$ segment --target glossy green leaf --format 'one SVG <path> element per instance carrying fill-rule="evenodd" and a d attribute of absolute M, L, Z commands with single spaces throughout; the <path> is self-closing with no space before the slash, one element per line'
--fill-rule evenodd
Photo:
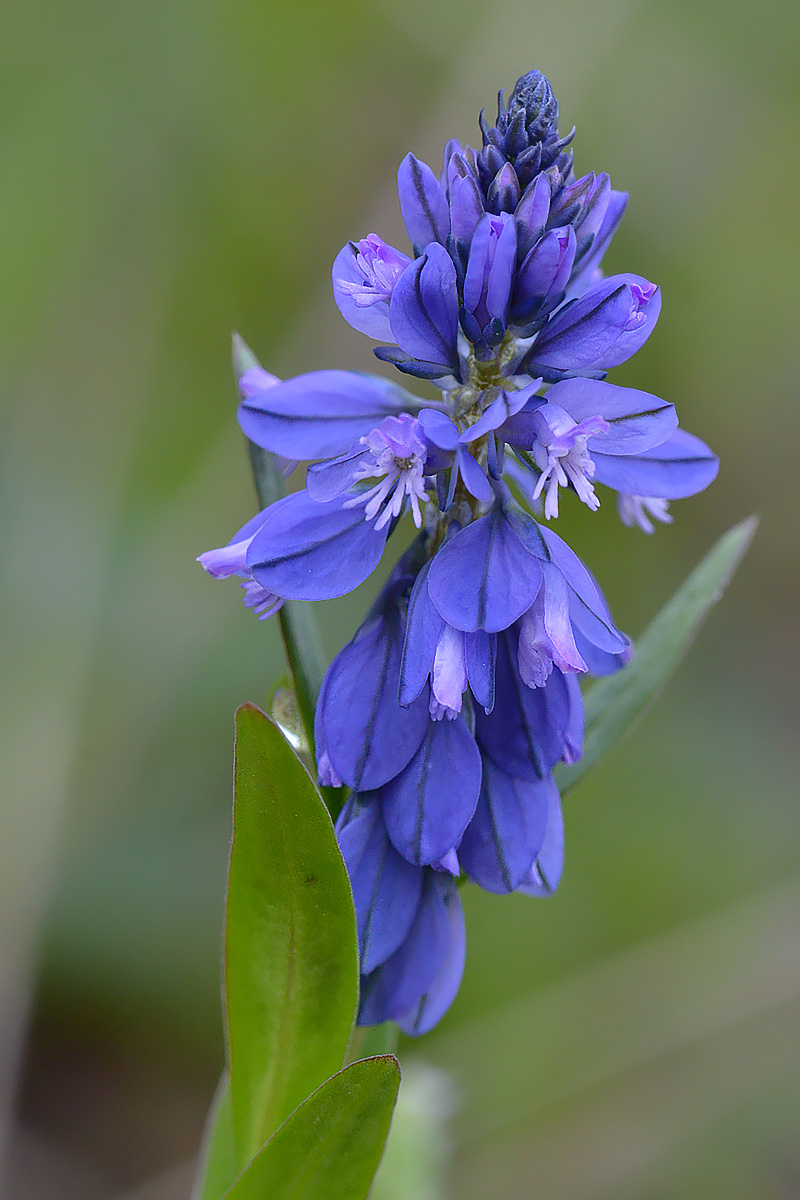
<path fill-rule="evenodd" d="M 239 1171 L 234 1140 L 229 1082 L 226 1072 L 221 1079 L 210 1110 L 205 1129 L 196 1179 L 191 1200 L 218 1200 L 232 1184 Z"/>
<path fill-rule="evenodd" d="M 257 1155 L 226 1195 L 226 1200 L 365 1200 L 382 1155 L 401 1078 L 397 1061 L 392 1055 L 358 1060 L 327 1080 L 295 1111 Z"/>
<path fill-rule="evenodd" d="M 342 1065 L 357 1005 L 358 963 L 355 918 L 349 882 L 328 814 L 309 775 L 273 721 L 253 705 L 243 705 L 236 713 L 234 828 L 226 915 L 224 976 L 229 1067 L 235 1141 L 240 1165 L 247 1161 L 301 1101 Z"/>
<path fill-rule="evenodd" d="M 583 757 L 576 763 L 566 767 L 560 764 L 553 773 L 563 793 L 573 786 L 624 733 L 661 688 L 681 660 L 710 610 L 720 598 L 751 542 L 758 524 L 758 519 L 752 516 L 723 535 L 648 627 L 636 644 L 634 657 L 626 668 L 593 684 L 585 694 L 586 728 Z"/>

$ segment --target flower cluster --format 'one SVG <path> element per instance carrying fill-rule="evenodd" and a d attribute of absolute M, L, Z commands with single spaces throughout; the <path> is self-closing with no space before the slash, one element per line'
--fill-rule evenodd
<path fill-rule="evenodd" d="M 351 789 L 336 828 L 354 892 L 361 950 L 361 1023 L 395 1020 L 409 1033 L 425 1032 L 443 1015 L 458 989 L 464 963 L 464 926 L 457 881 L 462 875 L 491 892 L 552 893 L 562 873 L 563 825 L 553 767 L 581 755 L 583 709 L 578 677 L 616 671 L 632 653 L 591 573 L 550 526 L 567 491 L 593 511 L 599 507 L 598 484 L 617 492 L 621 520 L 651 533 L 654 521 L 669 521 L 667 501 L 697 493 L 714 478 L 718 461 L 702 441 L 679 429 L 674 406 L 652 395 L 606 382 L 607 371 L 629 359 L 650 336 L 660 310 L 660 290 L 638 274 L 603 275 L 599 267 L 628 199 L 602 174 L 574 178 L 568 137 L 558 135 L 558 106 L 546 77 L 534 70 L 518 81 L 507 103 L 501 93 L 494 127 L 481 117 L 482 149 L 447 143 L 440 175 L 410 154 L 398 169 L 399 201 L 413 253 L 391 248 L 374 234 L 344 247 L 332 267 L 335 300 L 349 324 L 381 343 L 374 353 L 406 375 L 435 382 L 442 398 L 428 402 L 385 378 L 329 369 L 280 382 L 257 366 L 241 375 L 240 426 L 253 443 L 292 462 L 308 461 L 305 488 L 269 505 L 225 546 L 199 559 L 214 576 L 237 575 L 243 580 L 245 603 L 266 618 L 286 599 L 323 600 L 352 591 L 376 569 L 391 533 L 407 510 L 418 531 L 358 632 L 331 663 L 319 696 L 314 740 L 321 783 Z"/>

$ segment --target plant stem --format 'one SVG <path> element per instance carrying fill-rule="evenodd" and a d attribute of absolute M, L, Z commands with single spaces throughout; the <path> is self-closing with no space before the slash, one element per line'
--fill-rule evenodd
<path fill-rule="evenodd" d="M 386 1054 L 397 1054 L 400 1030 L 395 1023 L 390 1021 L 376 1026 L 357 1026 L 352 1033 L 345 1058 L 346 1063 L 362 1058 Z"/>
<path fill-rule="evenodd" d="M 277 614 L 286 660 L 309 753 L 314 763 L 314 720 L 316 701 L 327 664 L 319 629 L 308 601 L 286 600 Z M 277 467 L 273 455 L 248 440 L 248 449 L 252 473 L 259 505 L 263 509 L 284 496 L 284 479 Z M 322 796 L 334 820 L 343 804 L 343 789 L 321 788 Z"/>

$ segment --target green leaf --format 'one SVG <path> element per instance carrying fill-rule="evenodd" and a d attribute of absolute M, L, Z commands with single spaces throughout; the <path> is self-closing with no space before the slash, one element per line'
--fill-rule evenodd
<path fill-rule="evenodd" d="M 302 601 L 285 601 L 277 616 L 287 661 L 307 743 L 314 750 L 314 713 L 318 694 L 327 664 L 321 637 L 310 603 Z M 264 508 L 281 498 L 285 493 L 285 480 L 275 455 L 248 440 L 248 449 L 255 488 L 260 506 Z M 239 335 L 234 333 L 232 359 L 234 373 L 237 379 L 247 370 L 259 365 L 257 358 Z M 328 807 L 339 808 L 335 802 Z"/>
<path fill-rule="evenodd" d="M 757 518 L 751 517 L 724 534 L 648 627 L 636 644 L 634 657 L 626 668 L 595 683 L 585 694 L 586 729 L 583 758 L 570 766 L 559 765 L 553 773 L 563 793 L 573 787 L 610 747 L 614 745 L 661 688 L 682 659 L 709 611 L 720 598 L 751 542 L 758 524 Z"/>
<path fill-rule="evenodd" d="M 234 828 L 226 914 L 224 985 L 234 1136 L 241 1167 L 308 1094 L 342 1065 L 357 1005 L 358 961 L 355 916 L 349 882 L 329 816 L 310 777 L 275 724 L 255 706 L 247 704 L 236 712 Z"/>
<path fill-rule="evenodd" d="M 224 1073 L 220 1081 L 208 1117 L 204 1134 L 196 1180 L 191 1200 L 218 1200 L 231 1185 L 239 1171 L 235 1147 L 228 1075 Z"/>
<path fill-rule="evenodd" d="M 392 1055 L 358 1060 L 327 1080 L 295 1111 L 257 1155 L 226 1195 L 226 1200 L 365 1200 L 382 1154 L 401 1078 L 397 1061 Z"/>

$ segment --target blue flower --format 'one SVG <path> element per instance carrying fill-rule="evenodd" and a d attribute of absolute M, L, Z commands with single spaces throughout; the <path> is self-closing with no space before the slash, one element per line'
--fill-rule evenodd
<path fill-rule="evenodd" d="M 333 266 L 333 283 L 336 302 L 354 328 L 377 339 L 391 338 L 388 304 L 397 281 L 411 261 L 407 255 L 390 247 L 374 233 L 356 243 L 348 243 L 338 255 Z"/>
<path fill-rule="evenodd" d="M 397 417 L 388 417 L 366 435 L 347 454 L 309 468 L 307 476 L 307 489 L 312 498 L 324 502 L 334 499 L 363 481 L 378 479 L 378 483 L 364 491 L 356 490 L 345 502 L 345 507 L 363 507 L 365 520 L 374 522 L 374 528 L 380 531 L 391 519 L 399 517 L 407 499 L 410 503 L 415 525 L 419 528 L 422 522 L 421 506 L 428 500 L 424 476 L 428 452 L 423 427 L 414 417 L 404 413 Z"/>
<path fill-rule="evenodd" d="M 314 371 L 282 382 L 256 366 L 240 375 L 239 424 L 249 440 L 292 465 L 307 462 L 306 486 L 267 508 L 241 529 L 226 547 L 201 555 L 200 562 L 214 577 L 240 576 L 247 604 L 264 617 L 284 602 L 339 597 L 367 580 L 406 513 L 418 531 L 359 629 L 330 665 L 317 700 L 314 746 L 321 783 L 351 790 L 336 831 L 353 885 L 361 952 L 361 1023 L 397 1020 L 408 1033 L 422 1033 L 438 1020 L 456 995 L 464 962 L 464 927 L 456 880 L 462 874 L 488 891 L 550 895 L 563 868 L 563 821 L 553 768 L 581 756 L 583 735 L 582 674 L 604 675 L 623 668 L 632 653 L 590 571 L 552 529 L 566 491 L 594 513 L 605 487 L 616 492 L 620 519 L 647 532 L 671 518 L 668 502 L 701 491 L 716 475 L 717 459 L 703 442 L 680 429 L 674 405 L 648 393 L 607 382 L 607 373 L 633 356 L 653 332 L 660 310 L 660 289 L 639 274 L 602 275 L 602 262 L 628 201 L 601 172 L 574 178 L 569 135 L 558 132 L 558 105 L 546 78 L 534 70 L 518 81 L 507 101 L 501 92 L 494 126 L 481 115 L 481 149 L 447 143 L 440 175 L 411 154 L 399 165 L 397 194 L 412 253 L 392 248 L 375 234 L 346 245 L 333 262 L 333 297 L 346 321 L 378 342 L 377 358 L 437 387 L 439 399 L 425 400 L 386 378 L 338 370 Z"/>
<path fill-rule="evenodd" d="M 677 415 L 672 405 L 638 389 L 618 387 L 598 380 L 575 378 L 557 383 L 546 391 L 543 397 L 530 400 L 522 410 L 508 418 L 499 432 L 510 444 L 529 452 L 539 474 L 531 495 L 535 501 L 544 492 L 544 512 L 548 519 L 558 517 L 558 488 L 569 488 L 594 512 L 600 505 L 592 484 L 594 479 L 615 488 L 613 464 L 664 445 L 677 430 Z"/>
<path fill-rule="evenodd" d="M 355 637 L 336 657 L 325 676 L 317 707 L 315 739 L 322 782 L 351 787 L 354 793 L 336 827 L 353 885 L 361 942 L 363 985 L 361 1023 L 395 1019 L 410 1031 L 424 1032 L 433 1013 L 440 1015 L 454 996 L 464 959 L 459 908 L 443 913 L 458 900 L 449 877 L 462 873 L 488 890 L 550 894 L 560 878 L 563 846 L 559 796 L 550 772 L 558 760 L 574 761 L 581 753 L 583 713 L 580 691 L 569 671 L 587 670 L 577 653 L 571 664 L 549 658 L 534 684 L 525 674 L 531 654 L 544 661 L 565 626 L 591 648 L 598 642 L 625 657 L 630 644 L 616 629 L 595 583 L 561 540 L 532 524 L 525 551 L 536 564 L 538 583 L 531 602 L 536 605 L 549 571 L 562 580 L 556 606 L 543 598 L 550 634 L 532 634 L 533 647 L 525 648 L 527 608 L 518 622 L 498 633 L 465 632 L 447 621 L 432 600 L 427 581 L 440 558 L 425 558 L 425 534 L 405 554 Z M 404 1015 L 414 1002 L 414 1021 Z M 575 617 L 565 610 L 571 600 Z"/>
<path fill-rule="evenodd" d="M 244 602 L 246 606 L 252 608 L 261 619 L 271 616 L 282 606 L 283 598 L 262 587 L 254 577 L 247 565 L 247 552 L 256 534 L 261 527 L 267 512 L 262 512 L 248 522 L 237 532 L 226 546 L 200 554 L 197 560 L 212 577 L 218 579 L 238 577 L 243 581 L 241 585 L 245 591 Z"/>
<path fill-rule="evenodd" d="M 463 972 L 466 946 L 463 914 L 457 887 L 444 863 L 437 868 L 412 866 L 393 848 L 385 830 L 378 795 L 354 796 L 345 806 L 337 822 L 337 835 L 352 883 L 357 920 L 361 960 L 361 999 L 359 1023 L 369 1025 L 394 1019 L 409 1035 L 421 1035 L 436 1024 L 455 998 Z"/>

